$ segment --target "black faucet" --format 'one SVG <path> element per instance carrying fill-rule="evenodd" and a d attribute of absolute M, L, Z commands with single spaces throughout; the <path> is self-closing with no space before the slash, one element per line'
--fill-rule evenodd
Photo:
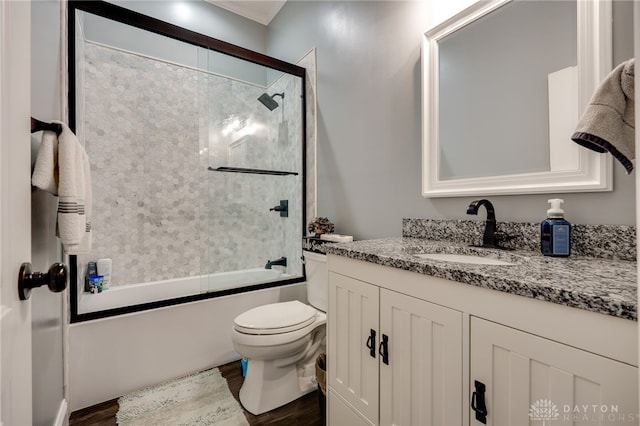
<path fill-rule="evenodd" d="M 276 266 L 277 265 L 286 267 L 287 265 L 287 261 L 286 257 L 282 257 L 278 259 L 271 261 L 267 261 L 266 266 L 265 264 L 265 269 L 272 269 L 272 266 Z"/>
<path fill-rule="evenodd" d="M 500 234 L 496 232 L 496 220 L 494 207 L 490 201 L 486 199 L 481 199 L 471 202 L 467 209 L 467 214 L 477 215 L 480 206 L 484 205 L 487 212 L 487 218 L 485 222 L 485 228 L 483 238 L 482 247 L 488 248 L 505 249 L 499 245 L 499 241 L 504 241 L 512 239 L 513 237 Z"/>

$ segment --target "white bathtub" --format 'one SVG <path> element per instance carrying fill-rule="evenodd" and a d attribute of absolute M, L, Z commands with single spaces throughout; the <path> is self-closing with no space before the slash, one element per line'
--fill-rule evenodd
<path fill-rule="evenodd" d="M 288 285 L 235 294 L 95 320 L 70 324 L 69 332 L 69 407 L 73 411 L 118 397 L 128 392 L 208 368 L 220 365 L 241 358 L 234 349 L 230 336 L 234 317 L 249 309 L 264 304 L 295 300 L 306 301 L 306 286 L 304 282 Z M 103 298 L 115 298 L 120 293 L 130 302 L 135 293 L 114 288 L 97 295 L 88 295 L 84 298 L 96 303 Z M 160 290 L 164 285 L 154 286 L 150 283 L 137 286 L 135 290 L 147 295 Z M 230 273 L 212 281 L 227 283 Z"/>
<path fill-rule="evenodd" d="M 78 305 L 78 313 L 80 314 L 136 305 L 163 300 L 167 300 L 204 293 L 224 290 L 276 281 L 294 277 L 276 269 L 255 268 L 246 270 L 227 272 L 144 283 L 119 286 L 114 286 L 98 294 L 82 293 Z"/>

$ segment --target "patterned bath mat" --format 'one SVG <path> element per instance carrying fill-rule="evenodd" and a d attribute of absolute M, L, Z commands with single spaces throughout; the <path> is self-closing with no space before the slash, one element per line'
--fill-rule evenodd
<path fill-rule="evenodd" d="M 232 426 L 249 426 L 242 409 L 231 393 L 225 380 L 218 369 L 214 368 L 127 394 L 118 399 L 119 409 L 117 416 L 117 424 L 123 426 L 172 426 L 176 425 L 191 426 L 209 425 Z"/>

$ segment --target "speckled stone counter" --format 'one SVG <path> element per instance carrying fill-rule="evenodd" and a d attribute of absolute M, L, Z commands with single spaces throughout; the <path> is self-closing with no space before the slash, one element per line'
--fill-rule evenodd
<path fill-rule="evenodd" d="M 313 237 L 309 236 L 303 238 L 302 246 L 303 250 L 305 250 L 321 254 L 326 254 L 325 249 L 326 244 L 330 244 L 330 242 L 325 240 L 321 240 L 321 239 L 317 237 Z"/>
<path fill-rule="evenodd" d="M 506 251 L 475 248 L 459 242 L 438 241 L 422 238 L 403 237 L 374 240 L 357 241 L 350 243 L 326 244 L 323 248 L 328 253 L 481 287 L 632 320 L 637 320 L 636 271 L 636 261 L 607 259 L 574 255 L 568 258 L 556 258 L 546 257 L 535 251 L 519 250 Z M 479 265 L 417 258 L 416 253 L 446 253 L 469 254 L 492 257 L 514 263 L 506 266 Z"/>

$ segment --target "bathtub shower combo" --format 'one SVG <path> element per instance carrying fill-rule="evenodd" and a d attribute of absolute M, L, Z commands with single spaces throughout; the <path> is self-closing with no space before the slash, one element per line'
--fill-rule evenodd
<path fill-rule="evenodd" d="M 72 322 L 304 281 L 301 244 L 305 221 L 305 69 L 182 29 L 177 34 L 175 28 L 155 19 L 100 2 L 70 2 L 70 16 L 70 122 L 90 157 L 93 187 L 92 246 L 90 253 L 71 257 L 72 283 Z M 97 294 L 89 292 L 87 264 L 111 258 L 111 287 Z"/>

